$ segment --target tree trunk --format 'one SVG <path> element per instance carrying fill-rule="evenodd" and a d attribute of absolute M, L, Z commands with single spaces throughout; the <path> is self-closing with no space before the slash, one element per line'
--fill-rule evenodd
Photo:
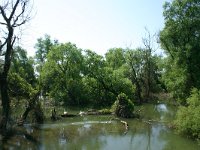
<path fill-rule="evenodd" d="M 23 124 L 27 117 L 30 112 L 34 110 L 35 118 L 37 121 L 37 123 L 42 123 L 44 118 L 43 113 L 39 105 L 38 106 L 38 101 L 40 93 L 39 91 L 36 93 L 35 93 L 29 102 L 28 106 L 23 114 L 21 119 L 18 123 L 18 125 L 23 125 Z"/>
<path fill-rule="evenodd" d="M 141 95 L 141 89 L 139 84 L 137 80 L 136 82 L 136 91 L 139 101 L 139 102 L 141 105 L 143 101 Z"/>
<path fill-rule="evenodd" d="M 2 113 L 2 119 L 0 123 L 0 127 L 4 132 L 6 129 L 7 123 L 9 118 L 10 108 L 10 100 L 8 94 L 8 89 L 7 91 L 8 87 L 7 78 L 5 75 L 1 75 L 0 78 L 0 85 L 1 97 L 3 110 Z"/>

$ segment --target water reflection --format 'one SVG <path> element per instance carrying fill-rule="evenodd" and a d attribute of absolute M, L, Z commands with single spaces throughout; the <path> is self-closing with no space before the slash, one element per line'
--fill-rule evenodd
<path fill-rule="evenodd" d="M 168 112 L 168 110 L 166 104 L 159 104 L 155 106 L 157 110 L 157 111 L 162 112 Z"/>
<path fill-rule="evenodd" d="M 31 149 L 52 150 L 56 149 L 67 150 L 109 150 L 113 149 L 118 150 L 130 150 L 134 149 L 139 150 L 169 150 L 173 149 L 180 150 L 195 150 L 200 149 L 196 142 L 190 140 L 182 137 L 175 134 L 164 124 L 159 122 L 164 120 L 169 121 L 173 116 L 174 112 L 171 108 L 164 104 L 160 104 L 156 106 L 150 105 L 145 105 L 145 114 L 144 119 L 158 120 L 158 122 L 154 122 L 150 124 L 146 123 L 142 120 L 130 119 L 124 119 L 129 123 L 129 128 L 128 133 L 124 134 L 126 130 L 120 122 L 116 121 L 110 121 L 110 116 L 93 116 L 69 118 L 64 119 L 55 123 L 50 122 L 36 128 L 29 124 L 25 125 L 25 131 L 30 134 L 37 139 L 41 143 L 33 143 L 24 139 L 27 137 L 20 136 L 16 136 L 12 138 L 6 143 L 0 143 L 0 145 L 4 144 L 7 149 Z"/>

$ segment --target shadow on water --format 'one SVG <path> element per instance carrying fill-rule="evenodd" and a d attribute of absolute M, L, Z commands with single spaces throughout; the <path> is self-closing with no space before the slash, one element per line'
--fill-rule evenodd
<path fill-rule="evenodd" d="M 5 149 L 26 149 L 27 147 L 27 145 L 29 145 L 34 149 L 39 149 L 40 145 L 40 143 L 38 139 L 37 138 L 39 137 L 35 137 L 31 134 L 35 131 L 34 130 L 33 128 L 37 129 L 35 128 L 37 127 L 32 127 L 32 129 L 28 128 L 24 126 L 25 127 L 13 127 L 8 130 L 4 135 L 0 135 L 0 149 L 4 150 Z"/>
<path fill-rule="evenodd" d="M 2 143 L 0 143 L 4 148 L 9 149 L 15 149 L 19 148 L 23 150 L 24 149 L 55 150 L 53 149 L 70 150 L 109 150 L 113 149 L 118 150 L 130 150 L 134 149 L 139 150 L 194 150 L 200 149 L 200 148 L 196 142 L 180 136 L 175 134 L 172 130 L 167 127 L 167 124 L 171 122 L 174 118 L 175 112 L 174 108 L 164 104 L 152 105 L 153 104 L 148 104 L 144 106 L 144 115 L 142 120 L 134 119 L 124 119 L 129 125 L 129 130 L 127 131 L 124 127 L 119 121 L 113 120 L 111 121 L 112 116 L 84 116 L 80 117 L 68 118 L 54 122 L 49 121 L 44 124 L 40 126 L 34 126 L 31 124 L 26 124 L 16 135 L 12 136 Z M 150 123 L 145 122 L 144 120 L 156 120 Z"/>

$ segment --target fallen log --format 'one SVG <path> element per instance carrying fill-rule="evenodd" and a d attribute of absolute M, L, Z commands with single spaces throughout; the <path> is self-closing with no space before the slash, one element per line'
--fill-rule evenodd
<path fill-rule="evenodd" d="M 125 121 L 121 120 L 118 118 L 111 118 L 110 121 L 112 120 L 116 120 L 121 122 L 125 127 L 126 131 L 128 131 L 129 127 L 128 123 Z"/>
<path fill-rule="evenodd" d="M 79 115 L 74 114 L 70 114 L 66 113 L 68 114 L 62 114 L 61 117 L 75 117 Z"/>

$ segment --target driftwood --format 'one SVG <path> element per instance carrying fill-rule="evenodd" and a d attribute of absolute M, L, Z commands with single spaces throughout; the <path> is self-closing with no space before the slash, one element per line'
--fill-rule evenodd
<path fill-rule="evenodd" d="M 62 113 L 64 114 L 59 115 L 64 118 L 67 117 L 73 117 L 87 115 L 105 115 L 112 114 L 111 112 L 107 113 L 109 112 L 104 113 L 106 112 L 102 112 L 94 109 L 89 109 L 91 110 L 85 111 L 87 112 L 81 111 L 77 114 L 71 114 L 67 112 Z M 116 120 L 123 124 L 126 130 L 127 132 L 129 128 L 129 127 L 128 123 L 125 121 L 121 120 L 118 118 L 111 118 L 110 121 L 112 120 Z M 53 120 L 57 120 L 58 116 L 57 117 L 55 107 L 52 111 L 52 114 L 51 119 Z"/>
<path fill-rule="evenodd" d="M 167 121 L 163 121 L 155 120 L 142 120 L 143 122 L 148 124 L 151 125 L 153 123 L 169 123 Z"/>
<path fill-rule="evenodd" d="M 129 127 L 127 122 L 125 121 L 121 121 L 123 120 L 119 121 L 123 124 L 124 124 L 126 130 L 128 130 Z"/>
<path fill-rule="evenodd" d="M 129 127 L 128 123 L 125 121 L 121 120 L 118 118 L 111 118 L 110 121 L 113 120 L 121 121 L 119 122 L 122 123 L 125 127 L 126 131 L 128 131 Z"/>
<path fill-rule="evenodd" d="M 92 112 L 94 111 L 90 111 L 84 112 L 80 111 L 80 113 L 76 114 L 72 114 L 64 112 L 64 114 L 61 114 L 61 117 L 73 117 L 87 115 L 101 115 L 101 113 L 97 111 Z"/>
<path fill-rule="evenodd" d="M 66 113 L 68 114 L 62 114 L 61 117 L 75 117 L 79 115 L 74 114 L 70 114 Z"/>
<path fill-rule="evenodd" d="M 85 115 L 110 115 L 113 113 L 111 112 L 105 112 L 100 110 L 99 112 L 99 110 L 91 109 L 85 112 L 80 111 L 79 115 L 82 115 L 80 116 Z"/>

